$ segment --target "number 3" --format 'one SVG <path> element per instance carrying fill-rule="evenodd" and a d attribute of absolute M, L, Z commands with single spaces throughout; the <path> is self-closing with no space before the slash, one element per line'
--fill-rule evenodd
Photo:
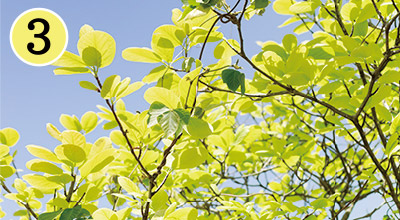
<path fill-rule="evenodd" d="M 30 53 L 37 55 L 41 55 L 47 52 L 50 48 L 50 40 L 45 36 L 49 31 L 50 27 L 48 22 L 44 19 L 40 18 L 38 18 L 31 20 L 28 24 L 28 29 L 30 30 L 34 30 L 35 28 L 35 27 L 34 23 L 38 22 L 42 23 L 44 27 L 43 31 L 39 34 L 34 34 L 34 38 L 39 38 L 43 40 L 45 44 L 43 48 L 44 49 L 42 49 L 38 51 L 33 49 L 34 47 L 34 43 L 31 42 L 27 44 L 27 48 Z"/>

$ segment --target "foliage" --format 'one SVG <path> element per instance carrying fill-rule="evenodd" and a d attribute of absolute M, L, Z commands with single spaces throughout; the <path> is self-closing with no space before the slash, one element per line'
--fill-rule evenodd
<path fill-rule="evenodd" d="M 55 75 L 84 73 L 93 75 L 93 82 L 81 81 L 79 86 L 101 95 L 106 106 L 98 106 L 99 112 L 89 111 L 80 118 L 61 114 L 60 121 L 64 128 L 60 130 L 51 124 L 46 125 L 48 133 L 61 143 L 54 148 L 29 145 L 25 148 L 36 158 L 26 163 L 32 173 L 14 179 L 13 189 L 6 186 L 5 179 L 12 178 L 16 171 L 12 164 L 14 155 L 9 152 L 19 139 L 18 133 L 10 127 L 0 131 L 0 174 L 4 198 L 17 201 L 24 209 L 13 214 L 27 220 L 30 216 L 41 219 L 177 219 L 348 219 L 359 201 L 378 195 L 385 201 L 363 217 L 367 218 L 380 209 L 387 209 L 384 219 L 399 218 L 400 203 L 399 142 L 400 120 L 399 92 L 400 88 L 399 62 L 400 44 L 400 4 L 392 0 L 352 0 L 348 1 L 326 0 L 291 1 L 239 0 L 230 5 L 221 0 L 182 0 L 183 10 L 172 10 L 172 24 L 162 25 L 154 31 L 150 48 L 133 47 L 125 49 L 122 54 L 123 59 L 135 62 L 153 63 L 155 67 L 139 82 L 131 82 L 130 78 L 121 79 L 120 75 L 102 76 L 100 69 L 111 64 L 115 55 L 115 40 L 108 34 L 85 25 L 80 29 L 78 45 L 79 55 L 67 52 L 52 65 L 60 66 L 54 70 Z M 309 41 L 298 42 L 296 35 L 288 34 L 279 42 L 267 41 L 262 44 L 258 54 L 248 56 L 245 49 L 245 35 L 242 31 L 243 19 L 251 20 L 254 15 L 263 15 L 266 7 L 272 7 L 276 13 L 290 16 L 281 26 L 296 24 L 293 33 L 311 33 Z M 126 109 L 123 99 L 143 86 L 156 83 L 145 92 L 144 98 L 150 105 L 149 110 L 139 113 L 133 113 Z M 93 143 L 86 142 L 85 135 L 101 124 L 104 130 L 111 130 L 108 137 L 100 137 Z M 217 24 L 234 26 L 238 33 L 237 39 L 226 39 Z M 206 45 L 215 57 L 207 57 L 207 63 L 202 60 Z M 242 66 L 231 61 L 236 58 L 249 65 Z M 99 202 L 106 199 L 110 203 L 105 207 L 99 207 Z"/>

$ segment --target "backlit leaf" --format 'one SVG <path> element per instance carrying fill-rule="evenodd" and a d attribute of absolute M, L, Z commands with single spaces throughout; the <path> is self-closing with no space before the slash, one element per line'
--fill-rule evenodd
<path fill-rule="evenodd" d="M 208 135 L 212 134 L 212 128 L 210 124 L 203 120 L 198 118 L 190 118 L 189 123 L 187 126 L 187 130 L 191 137 L 198 139 L 202 139 L 207 137 Z"/>
<path fill-rule="evenodd" d="M 26 163 L 26 167 L 31 170 L 37 172 L 42 172 L 52 174 L 62 174 L 63 172 L 63 170 L 54 164 L 43 160 L 38 159 L 35 159 L 31 160 Z"/>
<path fill-rule="evenodd" d="M 82 59 L 88 67 L 89 66 L 93 66 L 100 67 L 101 65 L 102 60 L 100 52 L 95 48 L 90 46 L 85 48 L 84 48 L 82 52 Z"/>
<path fill-rule="evenodd" d="M 87 112 L 81 117 L 81 121 L 82 129 L 87 133 L 91 132 L 96 126 L 97 125 L 98 117 L 96 113 L 91 111 L 88 112 Z"/>
<path fill-rule="evenodd" d="M 61 163 L 61 162 L 53 152 L 46 148 L 40 146 L 34 145 L 27 145 L 26 147 L 27 149 L 32 155 L 37 157 L 43 159 L 53 162 L 57 163 Z"/>
<path fill-rule="evenodd" d="M 153 63 L 157 63 L 162 61 L 161 57 L 158 55 L 152 50 L 148 48 L 137 48 L 131 47 L 133 48 L 128 48 L 123 51 L 122 53 L 122 57 L 127 60 L 130 61 L 136 62 Z"/>
<path fill-rule="evenodd" d="M 18 141 L 19 139 L 19 134 L 15 129 L 11 128 L 4 128 L 0 130 L 0 143 L 4 144 L 10 147 L 14 146 Z"/>
<path fill-rule="evenodd" d="M 112 36 L 105 32 L 96 30 L 87 33 L 82 36 L 79 40 L 77 45 L 79 53 L 82 58 L 83 54 L 83 51 L 88 47 L 92 47 L 94 48 L 100 53 L 101 57 L 101 66 L 99 67 L 105 67 L 111 64 L 114 58 L 116 50 L 116 45 L 115 41 Z"/>
<path fill-rule="evenodd" d="M 173 212 L 167 216 L 164 217 L 164 220 L 191 220 L 196 219 L 198 214 L 196 209 L 189 207 L 185 207 L 187 208 L 182 208 L 177 210 Z"/>
<path fill-rule="evenodd" d="M 152 87 L 147 90 L 144 95 L 144 99 L 150 104 L 157 101 L 163 104 L 172 109 L 175 109 L 178 105 L 179 100 L 177 96 L 171 91 L 165 88 L 157 87 Z"/>

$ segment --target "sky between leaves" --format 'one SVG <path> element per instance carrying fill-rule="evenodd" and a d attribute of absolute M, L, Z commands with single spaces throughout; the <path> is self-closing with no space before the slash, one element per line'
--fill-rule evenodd
<path fill-rule="evenodd" d="M 58 117 L 62 114 L 74 114 L 79 117 L 87 111 L 97 111 L 96 105 L 104 103 L 98 94 L 84 89 L 79 86 L 79 80 L 92 80 L 91 75 L 55 76 L 53 72 L 54 66 L 40 67 L 29 66 L 18 59 L 13 53 L 9 41 L 9 32 L 14 19 L 25 10 L 38 7 L 47 8 L 59 14 L 67 25 L 69 36 L 68 51 L 77 53 L 76 45 L 78 40 L 79 30 L 82 25 L 88 24 L 98 30 L 105 31 L 114 37 L 117 47 L 116 55 L 112 64 L 100 71 L 100 78 L 104 80 L 108 75 L 117 74 L 123 77 L 131 77 L 133 81 L 140 81 L 155 65 L 135 63 L 122 59 L 121 52 L 128 47 L 150 47 L 151 35 L 155 28 L 164 24 L 170 24 L 171 10 L 175 8 L 180 8 L 182 4 L 179 0 L 121 0 L 117 1 L 93 0 L 72 0 L 66 1 L 34 0 L 0 0 L 0 18 L 1 24 L 0 49 L 0 128 L 11 127 L 17 129 L 21 136 L 20 141 L 11 151 L 17 150 L 16 164 L 19 169 L 26 170 L 25 163 L 33 157 L 26 151 L 25 146 L 29 144 L 34 144 L 53 149 L 58 143 L 48 135 L 45 127 L 48 121 L 61 128 Z M 245 22 L 243 26 L 244 36 L 247 43 L 246 52 L 253 55 L 260 50 L 255 41 L 263 41 L 272 40 L 280 43 L 284 35 L 292 32 L 294 26 L 289 26 L 282 28 L 276 28 L 287 18 L 273 13 L 272 7 L 268 7 L 263 17 L 256 17 L 250 22 Z M 144 91 L 149 87 L 145 85 L 143 88 L 124 99 L 127 107 L 130 111 L 141 111 L 150 107 L 143 98 Z M 362 215 L 366 209 L 370 210 L 379 204 L 379 200 L 361 201 L 354 213 L 353 217 Z M 92 141 L 101 136 L 108 136 L 108 132 L 103 131 L 99 127 L 87 136 L 88 140 Z M 18 207 L 14 202 L 4 199 L 2 206 L 7 208 L 8 218 Z M 236 31 L 228 27 L 223 27 L 225 37 L 235 37 Z M 206 49 L 204 56 L 207 63 L 207 57 L 212 57 L 212 51 Z M 254 72 L 246 68 L 244 71 L 249 78 Z M 377 213 L 372 217 L 381 219 L 384 213 Z M 305 40 L 308 35 L 304 34 L 299 37 L 299 41 Z M 198 57 L 198 53 L 191 56 Z"/>

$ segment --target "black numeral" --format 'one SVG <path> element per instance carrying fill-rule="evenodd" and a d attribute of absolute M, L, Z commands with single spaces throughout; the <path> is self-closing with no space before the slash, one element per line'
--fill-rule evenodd
<path fill-rule="evenodd" d="M 27 44 L 27 48 L 30 53 L 37 55 L 41 55 L 47 52 L 50 48 L 50 40 L 45 36 L 49 31 L 50 27 L 48 22 L 44 19 L 40 18 L 38 18 L 31 20 L 28 24 L 29 31 L 30 30 L 34 30 L 35 28 L 35 27 L 34 23 L 39 22 L 43 24 L 44 28 L 42 32 L 38 34 L 34 34 L 35 39 L 36 38 L 39 38 L 43 40 L 45 44 L 43 48 L 40 50 L 34 50 L 34 43 L 31 42 Z"/>

